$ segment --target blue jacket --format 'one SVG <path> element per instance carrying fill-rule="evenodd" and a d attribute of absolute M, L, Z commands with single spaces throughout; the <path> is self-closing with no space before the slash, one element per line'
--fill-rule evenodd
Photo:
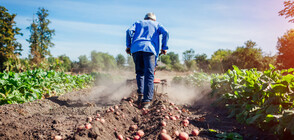
<path fill-rule="evenodd" d="M 158 56 L 160 48 L 159 47 L 159 36 L 162 35 L 162 43 L 161 48 L 162 50 L 166 50 L 168 49 L 167 42 L 169 38 L 169 36 L 168 32 L 161 24 L 156 21 L 150 20 L 140 20 L 142 21 L 138 21 L 131 26 L 126 32 L 126 46 L 131 49 L 131 53 L 134 53 L 140 51 L 146 52 L 150 52 L 157 56 Z"/>

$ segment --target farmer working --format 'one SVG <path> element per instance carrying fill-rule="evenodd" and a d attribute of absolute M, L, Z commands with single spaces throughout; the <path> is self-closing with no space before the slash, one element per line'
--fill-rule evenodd
<path fill-rule="evenodd" d="M 153 98 L 154 90 L 154 82 L 153 84 L 154 76 L 154 71 L 156 63 L 156 59 L 159 54 L 159 49 L 162 54 L 166 54 L 168 48 L 167 43 L 169 36 L 168 31 L 161 24 L 156 21 L 156 17 L 154 13 L 147 13 L 144 19 L 136 22 L 127 30 L 126 35 L 126 47 L 127 45 L 126 51 L 128 54 L 132 54 L 135 65 L 136 77 L 138 89 L 137 91 L 138 95 L 138 99 L 137 103 L 144 108 L 148 108 Z M 159 46 L 160 42 L 159 36 L 162 35 L 161 51 Z"/>

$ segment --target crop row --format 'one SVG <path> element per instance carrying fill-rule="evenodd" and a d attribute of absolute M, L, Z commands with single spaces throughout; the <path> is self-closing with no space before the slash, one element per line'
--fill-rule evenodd
<path fill-rule="evenodd" d="M 77 89 L 81 89 L 92 85 L 94 80 L 92 76 L 87 74 L 81 75 L 70 75 L 63 72 L 57 72 L 52 70 L 50 71 L 45 71 L 41 69 L 34 70 L 30 70 L 22 73 L 8 72 L 0 73 L 0 105 L 5 104 L 23 103 L 52 96 L 58 95 Z"/>
<path fill-rule="evenodd" d="M 194 72 L 194 73 L 184 77 L 178 76 L 174 77 L 172 80 L 172 84 L 179 85 L 183 85 L 189 87 L 200 87 L 208 85 L 210 83 L 211 77 L 209 74 L 202 72 Z"/>
<path fill-rule="evenodd" d="M 277 70 L 274 66 L 270 65 L 270 69 L 265 71 L 257 71 L 256 69 L 242 70 L 235 66 L 233 66 L 234 70 L 229 70 L 224 74 L 214 74 L 210 75 L 205 73 L 197 72 L 185 77 L 174 77 L 172 83 L 173 84 L 179 84 L 198 89 L 198 87 L 206 86 L 206 83 L 210 81 L 212 90 L 211 95 L 217 97 L 215 104 L 220 105 L 220 104 L 226 106 L 230 112 L 229 118 L 236 118 L 239 122 L 251 125 L 255 125 L 264 130 L 272 132 L 280 136 L 285 137 L 290 135 L 294 136 L 294 106 L 293 102 L 294 98 L 294 69 L 281 70 Z"/>
<path fill-rule="evenodd" d="M 212 75 L 211 86 L 213 90 L 212 94 L 219 97 L 218 102 L 224 104 L 230 111 L 229 117 L 236 117 L 237 120 L 242 123 L 251 124 L 255 125 L 264 130 L 270 131 L 281 136 L 294 135 L 294 106 L 293 102 L 294 79 L 294 74 L 293 76 L 294 69 L 280 70 L 276 70 L 274 66 L 270 65 L 270 69 L 262 72 L 255 69 L 246 70 L 242 70 L 235 66 L 233 70 L 228 70 L 225 74 L 219 75 Z"/>

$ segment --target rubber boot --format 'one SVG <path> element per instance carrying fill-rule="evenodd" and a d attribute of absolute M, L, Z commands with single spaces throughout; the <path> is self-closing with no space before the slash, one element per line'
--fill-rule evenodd
<path fill-rule="evenodd" d="M 150 109 L 148 108 L 152 105 L 151 104 L 150 102 L 142 102 L 142 104 L 141 108 Z"/>
<path fill-rule="evenodd" d="M 141 106 L 142 101 L 143 97 L 143 94 L 138 94 L 138 98 L 136 102 L 138 105 L 139 106 Z"/>

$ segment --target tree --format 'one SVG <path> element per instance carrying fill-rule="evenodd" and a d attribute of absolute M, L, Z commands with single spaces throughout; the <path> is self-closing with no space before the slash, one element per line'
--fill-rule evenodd
<path fill-rule="evenodd" d="M 219 72 L 223 73 L 225 72 L 224 67 L 226 64 L 223 63 L 224 61 L 228 59 L 228 57 L 233 53 L 231 52 L 233 51 L 229 50 L 220 49 L 213 53 L 212 57 L 211 55 L 210 65 L 210 69 L 214 71 L 215 72 Z"/>
<path fill-rule="evenodd" d="M 55 30 L 51 29 L 49 29 L 49 24 L 51 23 L 49 19 L 47 19 L 48 15 L 48 10 L 47 10 L 43 8 L 39 8 L 39 11 L 35 14 L 37 15 L 37 19 L 33 19 L 33 23 L 26 29 L 29 29 L 31 34 L 30 38 L 26 40 L 30 43 L 30 50 L 31 54 L 32 62 L 37 64 L 44 60 L 46 56 L 51 56 L 49 48 L 54 46 L 54 45 L 51 41 L 52 38 L 55 33 Z"/>
<path fill-rule="evenodd" d="M 116 62 L 115 58 L 111 55 L 110 55 L 107 53 L 102 53 L 103 60 L 105 67 L 103 70 L 112 70 L 116 68 Z"/>
<path fill-rule="evenodd" d="M 285 18 L 294 18 L 294 1 L 286 0 L 288 1 L 284 1 L 284 6 L 285 8 L 283 10 L 279 11 L 279 15 L 281 16 L 285 16 Z M 294 19 L 290 19 L 289 22 L 293 22 L 294 24 Z"/>
<path fill-rule="evenodd" d="M 166 54 L 169 56 L 171 61 L 171 65 L 174 65 L 181 62 L 179 60 L 179 55 L 173 52 L 170 52 Z"/>
<path fill-rule="evenodd" d="M 118 67 L 123 67 L 126 61 L 125 57 L 121 54 L 118 54 L 116 58 L 115 57 L 117 64 Z"/>
<path fill-rule="evenodd" d="M 65 55 L 61 55 L 58 57 L 61 62 L 62 66 L 64 71 L 68 71 L 67 72 L 71 70 L 72 66 L 71 67 L 72 63 L 72 62 L 69 57 L 64 54 Z"/>
<path fill-rule="evenodd" d="M 47 58 L 48 62 L 50 71 L 51 70 L 60 71 L 64 71 L 64 69 L 62 65 L 63 62 L 58 58 L 56 58 L 52 56 L 51 56 Z M 44 60 L 43 63 L 45 62 Z M 41 66 L 36 66 L 39 67 Z"/>
<path fill-rule="evenodd" d="M 277 62 L 279 65 L 280 63 L 279 68 L 285 69 L 289 68 L 293 68 L 294 66 L 294 58 L 293 60 L 294 52 L 294 29 L 292 29 L 286 32 L 282 37 L 278 38 L 277 48 L 278 50 Z"/>
<path fill-rule="evenodd" d="M 109 70 L 115 68 L 116 68 L 116 62 L 115 58 L 111 55 L 107 54 L 109 53 L 105 53 L 93 51 L 91 53 L 91 62 L 92 70 Z"/>
<path fill-rule="evenodd" d="M 0 7 L 0 71 L 3 71 L 7 66 L 11 65 L 11 62 L 16 62 L 16 59 L 18 59 L 18 55 L 21 55 L 22 48 L 21 44 L 17 42 L 15 36 L 18 35 L 22 35 L 20 32 L 20 30 L 17 26 L 16 28 L 16 23 L 14 20 L 14 19 L 16 15 L 14 14 L 12 14 L 12 15 L 7 12 L 8 11 L 5 7 L 1 6 Z M 5 64 L 5 62 L 8 62 L 8 61 L 10 62 Z"/>
<path fill-rule="evenodd" d="M 203 70 L 203 71 L 207 71 L 208 69 L 209 64 L 209 60 L 207 59 L 207 55 L 203 53 L 204 54 L 199 54 L 195 55 L 195 59 L 197 67 Z"/>
<path fill-rule="evenodd" d="M 170 65 L 171 64 L 171 60 L 169 55 L 162 55 L 164 56 L 160 56 L 160 58 L 161 62 L 167 65 Z"/>
<path fill-rule="evenodd" d="M 100 70 L 104 69 L 105 66 L 104 65 L 103 58 L 101 54 L 102 53 L 95 52 L 97 51 L 92 51 L 91 54 L 91 65 L 92 69 L 95 69 Z"/>
<path fill-rule="evenodd" d="M 195 69 L 196 67 L 196 63 L 193 59 L 195 55 L 195 51 L 192 49 L 188 50 L 187 49 L 184 53 L 183 51 L 183 56 L 184 62 L 186 66 L 188 69 L 189 70 Z"/>
<path fill-rule="evenodd" d="M 90 62 L 87 57 L 86 55 L 82 55 L 78 57 L 79 61 L 78 63 L 80 68 L 85 68 L 89 67 Z"/>
<path fill-rule="evenodd" d="M 195 51 L 192 49 L 188 50 L 187 49 L 184 53 L 183 51 L 183 57 L 184 61 L 189 61 L 193 60 L 193 59 L 195 55 Z"/>
<path fill-rule="evenodd" d="M 264 55 L 263 58 L 262 62 L 263 66 L 263 67 L 259 69 L 264 70 L 268 70 L 270 68 L 269 64 L 276 65 L 277 63 L 276 59 L 277 61 L 277 57 L 275 54 L 274 56 L 268 55 Z"/>
<path fill-rule="evenodd" d="M 223 64 L 226 64 L 224 70 L 225 68 L 225 71 L 229 69 L 232 69 L 232 65 L 235 65 L 242 69 L 258 68 L 257 69 L 261 70 L 263 67 L 262 59 L 263 61 L 262 50 L 259 48 L 255 48 L 255 46 L 257 46 L 256 42 L 254 42 L 250 40 L 249 40 L 244 43 L 245 46 L 237 47 L 237 48 L 227 59 L 223 61 Z"/>

